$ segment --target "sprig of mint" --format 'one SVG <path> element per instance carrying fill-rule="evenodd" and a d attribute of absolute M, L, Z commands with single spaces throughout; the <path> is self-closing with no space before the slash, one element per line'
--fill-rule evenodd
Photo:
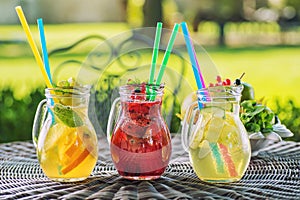
<path fill-rule="evenodd" d="M 274 120 L 275 114 L 266 106 L 258 103 L 254 100 L 246 100 L 242 102 L 241 103 L 241 109 L 240 118 L 245 127 L 248 132 L 254 132 L 269 133 L 273 131 Z"/>
<path fill-rule="evenodd" d="M 66 125 L 70 127 L 78 127 L 83 125 L 83 121 L 79 115 L 79 114 L 74 111 L 70 106 L 65 106 L 61 104 L 55 104 L 54 107 L 54 114 Z"/>

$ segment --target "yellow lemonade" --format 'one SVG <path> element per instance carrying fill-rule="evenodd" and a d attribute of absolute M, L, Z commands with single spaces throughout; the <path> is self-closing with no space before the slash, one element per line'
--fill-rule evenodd
<path fill-rule="evenodd" d="M 70 127 L 64 123 L 54 114 L 54 115 L 49 115 L 44 123 L 39 136 L 37 147 L 38 158 L 42 169 L 46 176 L 53 180 L 62 181 L 77 181 L 86 179 L 92 173 L 98 157 L 97 142 L 96 134 L 92 125 L 89 121 L 83 123 L 79 126 Z M 79 109 L 73 108 L 73 112 L 79 113 L 82 119 L 85 119 Z M 53 122 L 53 116 L 54 116 L 54 122 Z"/>
<path fill-rule="evenodd" d="M 225 109 L 216 107 L 209 107 L 201 110 L 200 113 L 199 118 L 190 139 L 190 149 L 189 153 L 193 168 L 198 177 L 202 180 L 210 182 L 230 182 L 240 180 L 246 170 L 250 160 L 250 148 L 249 141 L 247 137 L 247 133 L 242 123 L 237 119 L 238 115 Z"/>

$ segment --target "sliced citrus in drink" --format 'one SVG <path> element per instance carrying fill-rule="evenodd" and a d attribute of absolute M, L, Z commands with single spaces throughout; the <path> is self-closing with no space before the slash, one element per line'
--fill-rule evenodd
<path fill-rule="evenodd" d="M 83 147 L 83 144 L 81 139 L 78 133 L 76 132 L 75 132 L 73 141 L 67 148 L 67 149 L 64 154 L 68 156 L 70 158 L 75 155 L 79 153 L 78 152 L 82 151 Z"/>
<path fill-rule="evenodd" d="M 69 172 L 75 168 L 82 162 L 83 162 L 88 155 L 93 151 L 93 147 L 92 144 L 88 144 L 90 138 L 84 140 L 84 137 L 89 137 L 84 135 L 90 135 L 87 133 L 85 133 L 83 128 L 77 128 L 76 131 L 74 129 L 74 134 L 72 134 L 74 138 L 72 143 L 67 147 L 63 155 L 65 161 L 64 163 L 65 167 L 63 167 L 61 171 L 64 175 L 65 174 Z"/>
<path fill-rule="evenodd" d="M 210 115 L 214 117 L 218 117 L 223 118 L 225 117 L 225 109 L 221 107 L 215 106 L 207 106 L 201 109 L 201 113 L 204 115 Z"/>
<path fill-rule="evenodd" d="M 200 115 L 196 124 L 192 127 L 190 139 L 190 147 L 194 149 L 198 148 L 199 143 L 203 140 L 204 130 L 204 128 L 211 118 L 211 116 L 209 115 L 203 116 L 205 115 Z"/>
<path fill-rule="evenodd" d="M 80 164 L 87 158 L 90 153 L 88 149 L 86 147 L 83 152 L 82 152 L 78 155 L 74 155 L 75 160 L 74 158 L 70 163 L 70 164 L 62 168 L 61 172 L 64 174 L 66 174 L 75 168 Z"/>
<path fill-rule="evenodd" d="M 225 120 L 223 118 L 217 117 L 213 117 L 210 121 L 206 132 L 205 135 L 205 139 L 209 141 L 210 142 L 216 142 L 218 141 L 221 134 L 222 130 L 224 126 Z"/>
<path fill-rule="evenodd" d="M 199 149 L 198 158 L 201 159 L 205 158 L 211 151 L 209 143 L 207 140 L 203 140 L 199 145 L 199 147 L 198 145 Z"/>
<path fill-rule="evenodd" d="M 44 150 L 47 151 L 50 149 L 54 148 L 60 145 L 61 142 L 66 140 L 61 138 L 68 138 L 68 136 L 71 132 L 71 129 L 70 129 L 64 125 L 60 123 L 57 123 L 53 125 L 52 126 L 49 131 L 46 137 L 47 137 L 44 144 Z"/>

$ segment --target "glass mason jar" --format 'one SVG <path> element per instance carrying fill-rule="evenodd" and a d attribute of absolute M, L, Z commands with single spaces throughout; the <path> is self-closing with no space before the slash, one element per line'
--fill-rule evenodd
<path fill-rule="evenodd" d="M 88 110 L 90 91 L 90 87 L 86 86 L 81 87 L 45 89 L 45 93 L 46 99 L 41 101 L 37 109 L 34 121 L 32 135 L 34 144 L 36 148 L 39 162 L 44 174 L 49 178 L 55 181 L 68 182 L 80 181 L 86 179 L 92 172 L 98 158 L 97 136 L 93 126 L 88 117 Z"/>
<path fill-rule="evenodd" d="M 169 162 L 171 151 L 171 142 L 169 130 L 161 114 L 162 98 L 163 96 L 164 86 L 160 86 L 141 84 L 134 85 L 126 85 L 119 88 L 120 97 L 115 100 L 111 109 L 109 119 L 107 130 L 108 139 L 110 143 L 110 148 L 112 160 L 119 174 L 127 179 L 140 180 L 149 180 L 159 178 L 164 172 Z"/>
<path fill-rule="evenodd" d="M 197 175 L 202 181 L 211 182 L 232 182 L 240 180 L 244 174 L 248 166 L 250 160 L 251 154 L 250 144 L 247 132 L 239 117 L 240 101 L 243 86 L 218 86 L 197 90 L 198 101 L 194 102 L 188 109 L 183 122 L 182 133 L 182 143 L 185 150 L 189 152 L 190 160 L 194 170 Z"/>

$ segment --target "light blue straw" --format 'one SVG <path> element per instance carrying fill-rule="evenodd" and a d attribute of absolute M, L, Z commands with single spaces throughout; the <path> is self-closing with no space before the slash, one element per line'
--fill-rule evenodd
<path fill-rule="evenodd" d="M 49 79 L 50 83 L 53 84 L 50 69 L 48 57 L 48 54 L 46 45 L 46 41 L 45 36 L 43 22 L 41 18 L 40 17 L 37 21 L 38 25 L 38 29 L 39 29 L 41 45 L 42 49 L 43 63 L 47 74 Z M 52 117 L 52 124 L 56 123 L 55 122 L 55 119 L 54 114 L 51 110 L 51 109 L 48 108 L 48 110 L 50 113 Z M 51 97 L 50 102 L 50 103 L 53 107 L 54 104 L 54 101 Z"/>
<path fill-rule="evenodd" d="M 40 39 L 41 43 L 42 51 L 44 66 L 48 76 L 49 80 L 51 84 L 53 83 L 52 80 L 50 69 L 48 55 L 46 44 L 45 34 L 44 31 L 43 21 L 40 17 L 37 21 L 38 25 L 38 27 L 40 35 Z"/>
<path fill-rule="evenodd" d="M 200 75 L 201 72 L 200 71 L 199 64 L 198 64 L 194 48 L 193 47 L 189 34 L 186 22 L 182 22 L 181 25 L 183 34 L 185 39 L 186 45 L 190 59 L 192 65 L 193 73 L 194 71 L 194 76 L 196 80 L 197 87 L 198 89 L 202 89 L 204 85 L 204 83 L 202 83 Z"/>

